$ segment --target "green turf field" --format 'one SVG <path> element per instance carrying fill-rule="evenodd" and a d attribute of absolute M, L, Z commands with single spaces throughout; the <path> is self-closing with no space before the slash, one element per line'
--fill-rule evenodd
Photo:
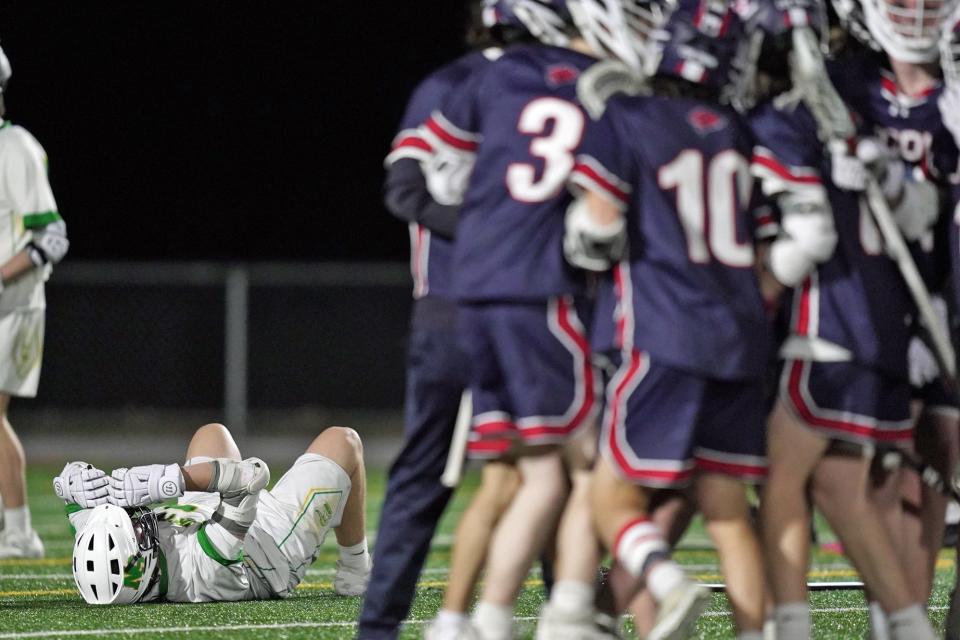
<path fill-rule="evenodd" d="M 70 571 L 71 538 L 61 503 L 54 495 L 49 480 L 59 469 L 32 469 L 29 480 L 34 524 L 46 543 L 48 557 L 42 560 L 0 561 L 0 638 L 113 637 L 136 634 L 197 639 L 216 636 L 234 638 L 351 638 L 355 631 L 354 622 L 359 613 L 360 599 L 334 596 L 331 585 L 335 547 L 332 537 L 294 597 L 280 601 L 184 605 L 162 604 L 109 607 L 88 607 L 75 592 Z M 443 521 L 402 638 L 420 638 L 424 623 L 437 611 L 446 580 L 452 533 L 456 519 L 465 506 L 475 479 L 471 475 Z M 860 591 L 827 591 L 812 594 L 816 638 L 864 638 L 867 627 L 864 600 Z M 696 526 L 680 546 L 677 556 L 703 582 L 720 582 L 716 557 Z M 733 638 L 731 620 L 725 598 L 716 594 L 711 608 L 698 625 L 698 638 Z M 543 598 L 539 574 L 533 573 L 516 609 L 521 638 L 532 637 L 533 621 Z M 936 591 L 930 604 L 934 624 L 941 628 L 954 571 L 953 553 L 944 551 L 938 564 Z M 850 581 L 857 577 L 841 556 L 820 552 L 815 558 L 811 581 Z M 370 472 L 368 526 L 372 537 L 385 483 L 382 472 Z"/>

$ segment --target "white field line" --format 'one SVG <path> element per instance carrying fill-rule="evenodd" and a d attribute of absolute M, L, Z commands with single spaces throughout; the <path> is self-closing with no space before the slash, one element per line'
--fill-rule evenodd
<path fill-rule="evenodd" d="M 201 626 L 194 626 L 139 628 L 127 628 L 43 631 L 6 633 L 0 634 L 0 639 L 19 638 L 70 637 L 146 634 L 185 633 L 194 632 L 308 628 L 348 628 L 356 626 L 356 622 L 340 621 L 342 622 L 302 622 Z M 811 613 L 815 615 L 820 614 L 867 612 L 867 607 L 834 607 L 832 608 L 812 608 Z M 702 615 L 710 618 L 731 616 L 732 612 L 714 611 Z M 430 620 L 405 620 L 404 625 L 425 625 Z M 513 619 L 518 622 L 529 622 L 536 621 L 537 617 L 518 617 Z M 927 609 L 931 611 L 947 610 L 947 606 L 934 606 Z"/>

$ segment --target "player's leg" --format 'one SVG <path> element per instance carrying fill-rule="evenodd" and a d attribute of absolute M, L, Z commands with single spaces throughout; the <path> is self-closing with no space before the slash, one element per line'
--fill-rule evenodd
<path fill-rule="evenodd" d="M 550 531 L 555 527 L 562 511 L 567 494 L 567 478 L 561 452 L 557 447 L 546 447 L 526 453 L 516 461 L 521 480 L 513 500 L 494 530 L 487 556 L 484 588 L 474 616 L 475 625 L 483 638 L 511 638 L 513 606 L 523 582 L 534 560 L 543 549 Z"/>
<path fill-rule="evenodd" d="M 3 508 L 3 528 L 0 532 L 0 558 L 13 558 L 42 557 L 44 553 L 42 542 L 32 527 L 27 499 L 25 474 L 26 462 L 23 448 L 7 417 L 10 400 L 10 394 L 0 393 L 0 504 Z"/>
<path fill-rule="evenodd" d="M 448 616 L 465 615 L 467 611 L 484 562 L 492 533 L 498 521 L 513 499 L 521 481 L 514 463 L 503 461 L 491 460 L 484 464 L 481 474 L 481 484 L 458 523 L 451 558 L 449 583 L 444 595 L 442 609 Z"/>
<path fill-rule="evenodd" d="M 197 462 L 214 458 L 227 458 L 235 460 L 242 460 L 241 453 L 228 428 L 222 424 L 213 423 L 200 426 L 195 432 L 188 446 L 185 460 Z"/>
<path fill-rule="evenodd" d="M 726 593 L 733 610 L 735 624 L 740 638 L 749 633 L 761 637 L 765 614 L 765 590 L 763 556 L 758 538 L 751 521 L 745 486 L 741 480 L 729 476 L 711 473 L 702 475 L 697 482 L 698 504 L 704 516 L 707 530 L 717 549 L 726 586 Z"/>
<path fill-rule="evenodd" d="M 782 403 L 778 402 L 768 422 L 768 455 L 769 473 L 763 491 L 760 505 L 762 542 L 770 585 L 774 600 L 774 615 L 778 637 L 787 640 L 810 637 L 810 616 L 806 585 L 810 542 L 809 523 L 811 516 L 807 496 L 807 484 L 817 463 L 826 449 L 828 441 L 803 426 Z"/>
<path fill-rule="evenodd" d="M 598 434 L 595 424 L 582 431 L 566 445 L 565 454 L 570 477 L 570 493 L 559 524 L 556 539 L 556 561 L 554 565 L 554 581 L 549 601 L 543 608 L 537 631 L 538 636 L 543 639 L 589 633 L 595 626 L 596 611 L 594 605 L 596 592 L 597 570 L 600 560 L 600 547 L 592 524 L 590 480 L 592 467 L 596 459 Z"/>

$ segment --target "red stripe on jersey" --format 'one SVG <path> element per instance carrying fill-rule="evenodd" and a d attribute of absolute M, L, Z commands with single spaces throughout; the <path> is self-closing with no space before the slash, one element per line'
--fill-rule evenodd
<path fill-rule="evenodd" d="M 803 283 L 797 317 L 797 322 L 795 332 L 801 336 L 807 336 L 809 331 L 810 317 L 810 300 L 812 284 L 811 278 L 807 277 Z"/>
<path fill-rule="evenodd" d="M 393 148 L 394 150 L 402 148 L 414 148 L 429 152 L 433 151 L 432 147 L 425 139 L 415 136 L 407 136 L 394 143 Z"/>
<path fill-rule="evenodd" d="M 588 165 L 583 163 L 577 163 L 573 168 L 574 173 L 580 173 L 590 180 L 595 183 L 624 204 L 628 202 L 629 198 L 629 194 L 607 179 L 594 169 Z"/>
<path fill-rule="evenodd" d="M 446 130 L 434 117 L 430 117 L 426 123 L 427 128 L 442 141 L 450 146 L 460 150 L 472 152 L 476 151 L 479 144 L 475 141 L 462 138 Z"/>
<path fill-rule="evenodd" d="M 784 165 L 778 162 L 774 159 L 763 155 L 754 154 L 752 160 L 753 164 L 759 165 L 772 171 L 782 178 L 789 181 L 802 184 L 821 184 L 820 178 L 815 175 L 810 175 L 806 176 L 793 173 Z"/>
<path fill-rule="evenodd" d="M 733 463 L 726 462 L 695 456 L 695 464 L 700 471 L 714 472 L 745 479 L 761 479 L 767 476 L 767 469 L 765 466 Z"/>

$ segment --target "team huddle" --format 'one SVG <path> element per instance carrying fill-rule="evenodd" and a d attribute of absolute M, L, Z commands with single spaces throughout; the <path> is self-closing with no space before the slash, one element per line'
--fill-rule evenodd
<path fill-rule="evenodd" d="M 960 459 L 960 424 L 951 336 L 960 266 L 960 238 L 952 216 L 960 194 L 960 29 L 954 0 L 650 0 L 485 0 L 474 3 L 473 51 L 429 75 L 414 92 L 387 162 L 386 207 L 410 226 L 415 299 L 407 374 L 406 442 L 390 473 L 372 569 L 364 535 L 363 450 L 351 429 L 325 430 L 271 491 L 264 462 L 242 458 L 225 429 L 213 424 L 198 430 L 184 464 L 103 471 L 71 462 L 54 482 L 77 531 L 73 570 L 80 593 L 90 603 L 232 600 L 284 597 L 299 584 L 329 529 L 341 544 L 334 589 L 344 595 L 365 594 L 359 638 L 394 638 L 407 615 L 433 533 L 452 491 L 440 481 L 446 464 L 460 455 L 453 432 L 458 413 L 469 417 L 468 456 L 483 461 L 480 487 L 459 523 L 443 607 L 424 633 L 433 640 L 513 638 L 513 607 L 534 562 L 541 559 L 550 589 L 537 626 L 538 639 L 620 638 L 619 616 L 631 612 L 638 635 L 652 640 L 688 638 L 711 598 L 670 556 L 697 511 L 718 552 L 738 639 L 809 639 L 812 623 L 806 583 L 813 507 L 824 514 L 865 583 L 873 638 L 934 639 L 926 612 L 948 499 L 942 486 Z M 947 638 L 960 638 L 960 602 L 948 616 Z M 613 567 L 598 581 L 598 568 L 609 556 Z M 468 613 L 481 575 L 480 599 Z"/>

